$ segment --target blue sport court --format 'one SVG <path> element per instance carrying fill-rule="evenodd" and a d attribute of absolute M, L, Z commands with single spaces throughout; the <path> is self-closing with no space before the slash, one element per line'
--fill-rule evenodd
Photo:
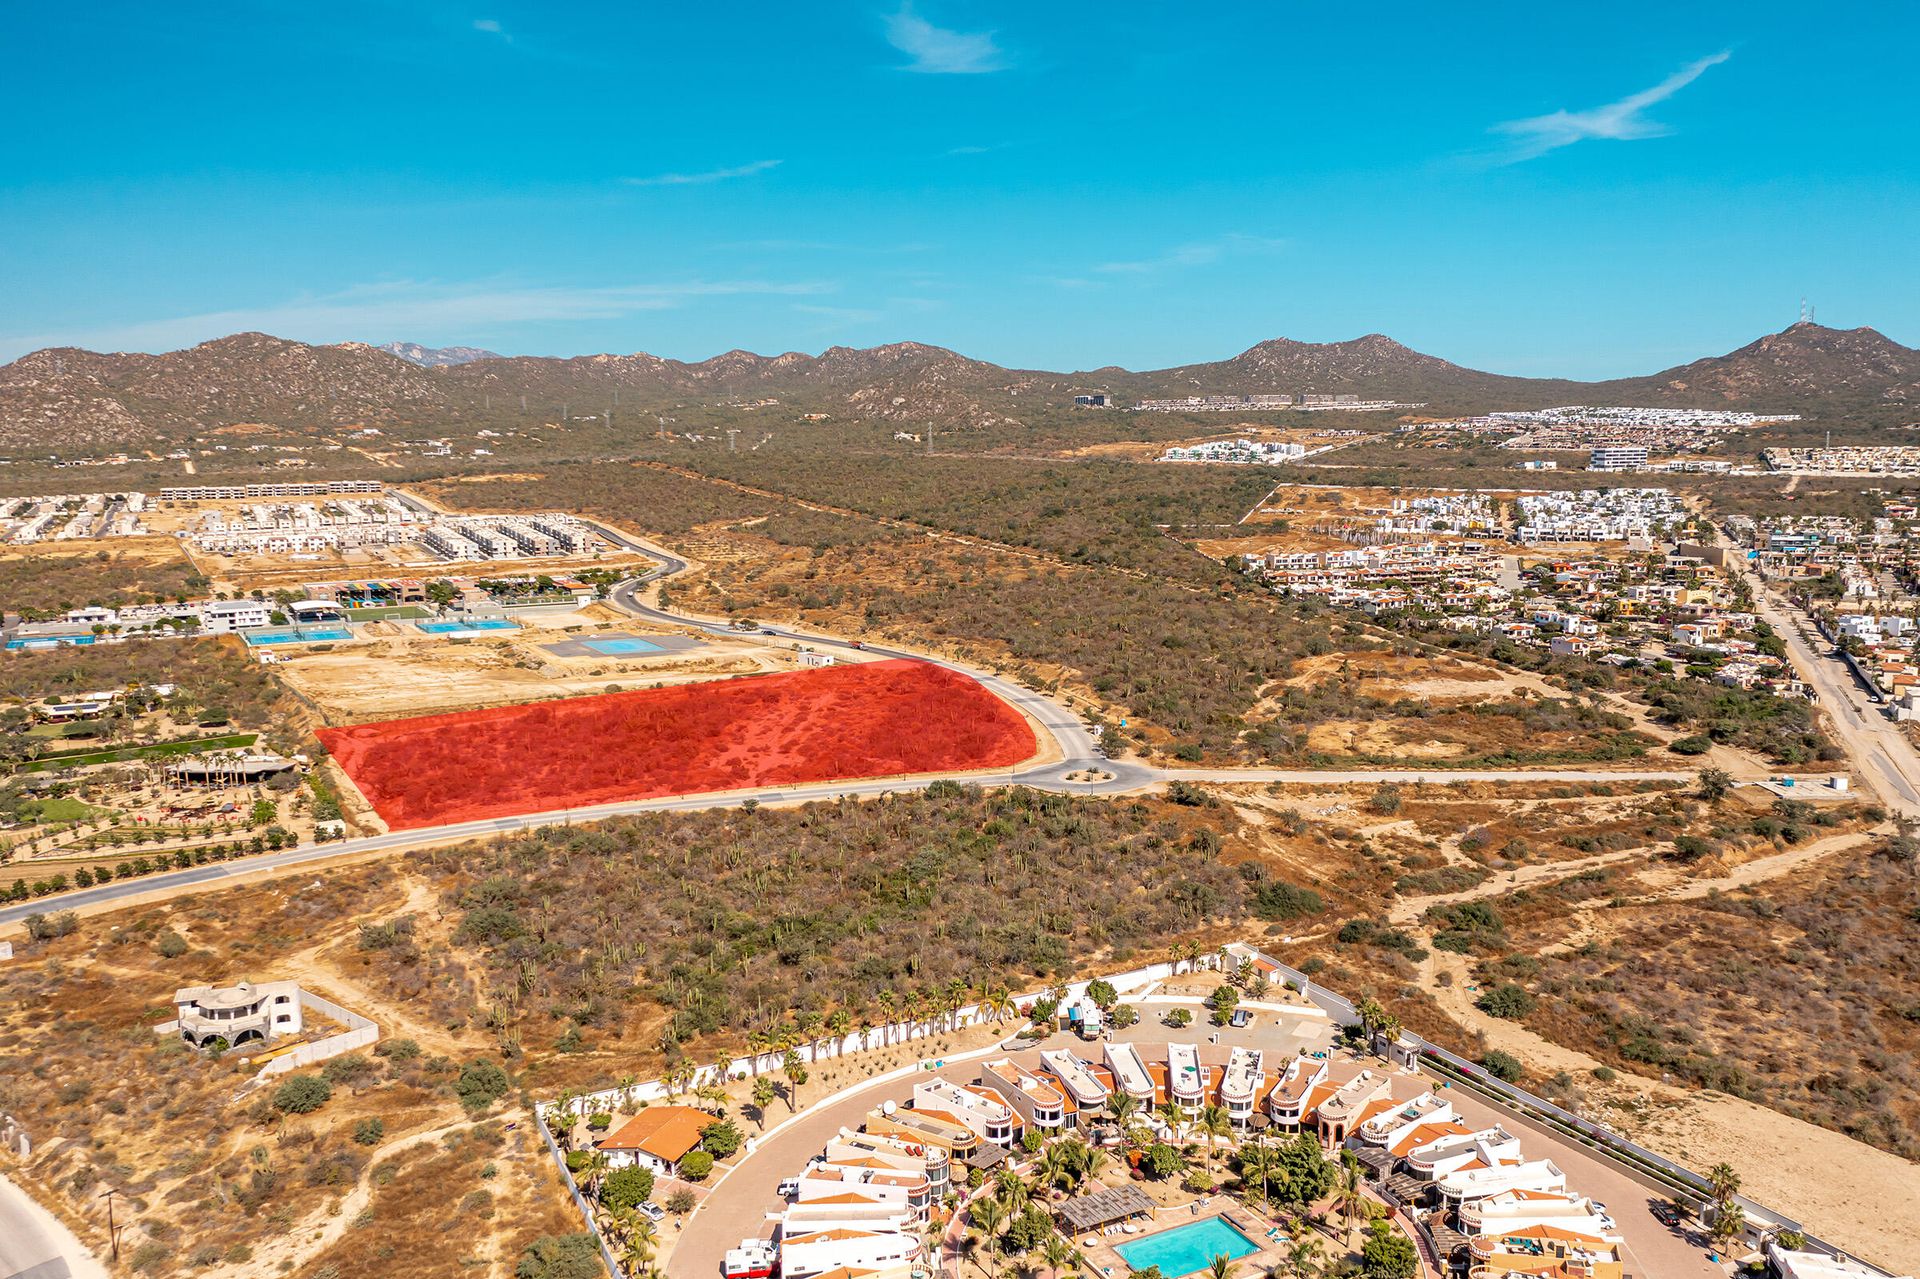
<path fill-rule="evenodd" d="M 519 629 L 519 623 L 508 619 L 477 619 L 465 621 L 421 621 L 414 624 L 423 633 L 447 636 L 464 636 L 498 631 Z"/>
<path fill-rule="evenodd" d="M 1156 1267 L 1168 1279 L 1176 1279 L 1207 1270 L 1215 1257 L 1224 1255 L 1233 1260 L 1255 1253 L 1259 1248 L 1251 1239 L 1218 1216 L 1184 1225 L 1131 1242 L 1116 1245 L 1115 1250 L 1132 1271 L 1141 1271 Z"/>
<path fill-rule="evenodd" d="M 585 647 L 604 655 L 629 655 L 647 653 L 655 653 L 663 651 L 659 645 L 638 638 L 622 636 L 610 636 L 610 637 L 586 639 L 582 641 Z"/>
<path fill-rule="evenodd" d="M 352 633 L 348 628 L 339 626 L 321 626 L 317 627 L 289 627 L 241 631 L 243 639 L 249 646 L 262 646 L 347 640 L 352 639 Z"/>

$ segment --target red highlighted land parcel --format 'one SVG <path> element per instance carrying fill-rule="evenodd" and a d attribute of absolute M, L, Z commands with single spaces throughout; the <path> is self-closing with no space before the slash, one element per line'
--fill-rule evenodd
<path fill-rule="evenodd" d="M 1009 767 L 1035 755 L 1037 740 L 1024 718 L 968 677 L 925 662 L 893 660 L 322 729 L 318 736 L 384 821 L 396 830 L 677 795 L 905 774 Z"/>

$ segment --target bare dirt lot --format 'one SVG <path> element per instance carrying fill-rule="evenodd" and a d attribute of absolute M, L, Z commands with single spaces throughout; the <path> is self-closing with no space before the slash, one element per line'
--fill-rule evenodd
<path fill-rule="evenodd" d="M 420 633 L 405 622 L 374 624 L 362 633 L 384 632 L 369 642 L 287 657 L 274 669 L 335 724 L 459 710 L 796 668 L 795 652 L 748 640 L 708 639 L 681 653 L 560 657 L 546 650 L 547 644 L 610 630 L 641 636 L 663 632 L 630 623 L 518 631 L 507 638 L 478 638 L 462 643 Z"/>

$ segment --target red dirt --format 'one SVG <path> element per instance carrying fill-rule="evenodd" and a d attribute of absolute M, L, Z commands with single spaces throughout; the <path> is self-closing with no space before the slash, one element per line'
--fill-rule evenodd
<path fill-rule="evenodd" d="M 1038 741 L 1023 717 L 969 678 L 925 662 L 890 660 L 324 729 L 317 735 L 389 827 L 395 830 L 668 796 L 867 777 L 1006 767 L 1035 755 Z"/>

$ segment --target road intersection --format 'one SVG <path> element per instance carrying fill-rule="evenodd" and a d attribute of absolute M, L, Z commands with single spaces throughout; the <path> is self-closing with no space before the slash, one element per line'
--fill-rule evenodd
<path fill-rule="evenodd" d="M 1050 762 L 1023 768 L 959 774 L 877 778 L 644 799 L 419 828 L 337 841 L 129 879 L 0 907 L 0 928 L 17 924 L 29 915 L 75 909 L 94 910 L 133 899 L 150 900 L 220 889 L 234 880 L 375 853 L 424 848 L 530 830 L 652 812 L 693 811 L 755 804 L 769 806 L 873 797 L 922 789 L 940 780 L 954 780 L 985 785 L 1012 784 L 1064 794 L 1107 795 L 1134 792 L 1172 781 L 1267 784 L 1414 783 L 1564 781 L 1596 782 L 1691 781 L 1694 773 L 1684 770 L 1506 769 L 1365 769 L 1343 770 L 1234 768 L 1170 769 L 1102 756 L 1090 725 L 1069 707 L 999 675 L 945 658 L 790 628 L 757 627 L 763 637 L 800 643 L 815 648 L 934 663 L 978 681 L 996 696 L 1024 712 L 1054 744 Z M 686 570 L 685 560 L 596 522 L 592 526 L 616 545 L 660 560 L 659 568 L 613 586 L 608 601 L 620 611 L 658 624 L 722 635 L 740 634 L 730 623 L 669 612 L 646 603 L 640 595 L 648 586 Z"/>

